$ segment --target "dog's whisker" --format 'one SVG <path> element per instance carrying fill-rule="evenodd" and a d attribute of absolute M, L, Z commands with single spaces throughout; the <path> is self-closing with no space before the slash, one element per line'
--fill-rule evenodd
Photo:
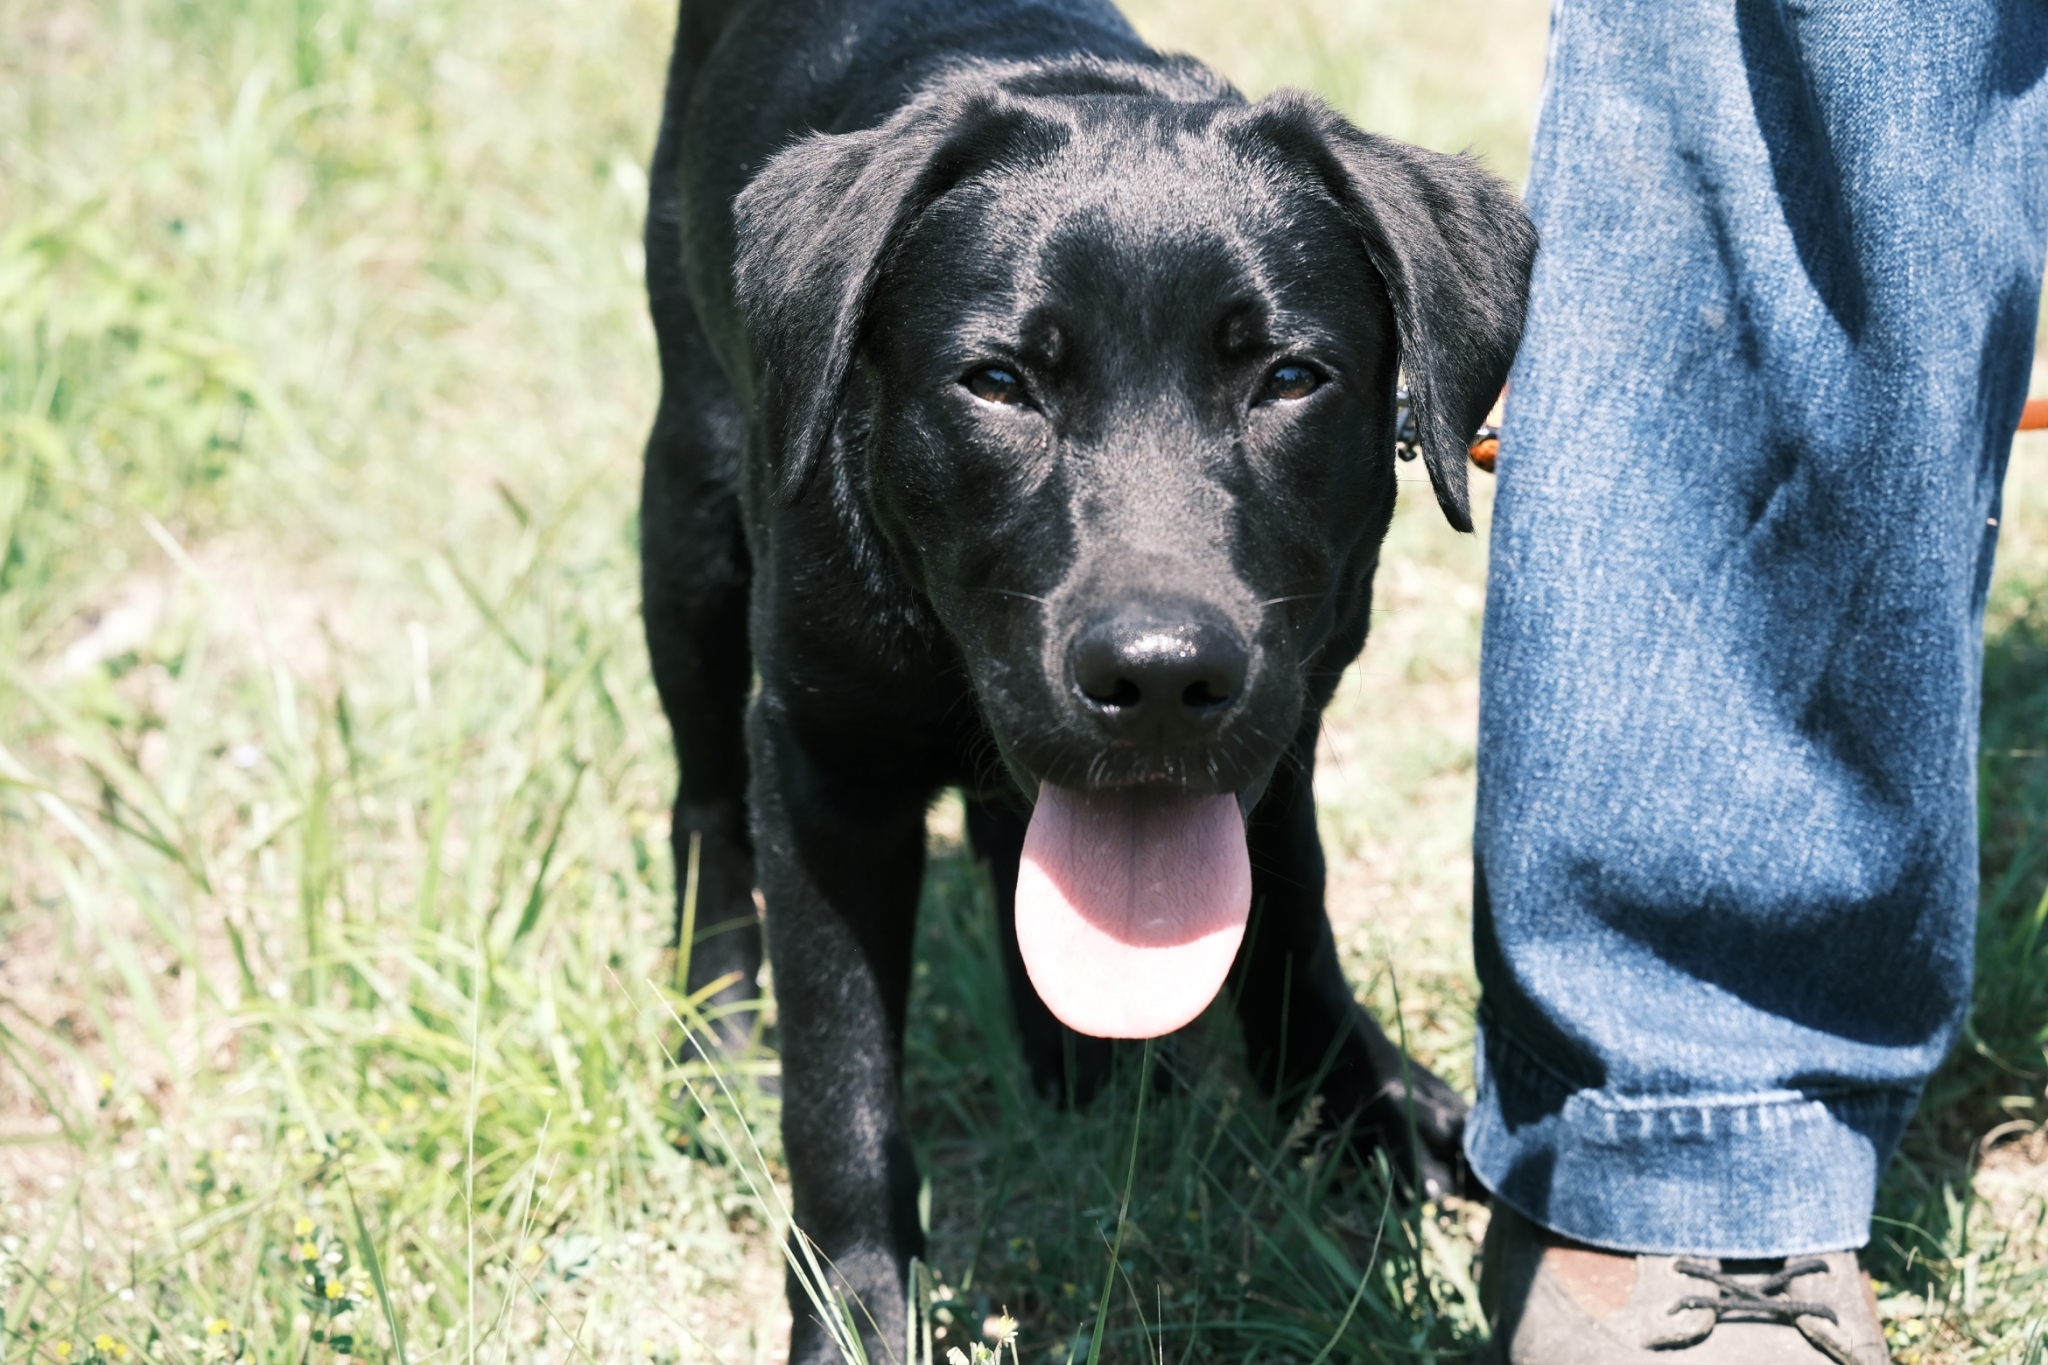
<path fill-rule="evenodd" d="M 1015 598 L 1033 602 L 1050 609 L 1051 604 L 1049 598 L 1021 591 L 987 586 L 972 586 L 965 589 L 970 592 L 982 593 Z"/>

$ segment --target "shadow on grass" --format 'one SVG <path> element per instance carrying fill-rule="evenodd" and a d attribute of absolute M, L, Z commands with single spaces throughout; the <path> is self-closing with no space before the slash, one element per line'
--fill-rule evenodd
<path fill-rule="evenodd" d="M 1379 1361 L 1461 1357 L 1480 1340 L 1466 1209 L 1407 1211 L 1383 1198 L 1385 1171 L 1343 1173 L 1312 1137 L 1313 1117 L 1283 1125 L 1246 1072 L 1229 1011 L 1219 1006 L 1157 1053 L 1159 1076 L 1144 1107 L 1128 1214 L 1102 1334 L 1102 1360 L 1216 1360 Z M 1018 1322 L 1022 1359 L 1057 1363 L 1089 1359 L 1101 1288 L 1117 1232 L 1138 1097 L 1140 1049 L 1130 1046 L 1105 1092 L 1079 1112 L 1060 1112 L 1031 1092 L 1015 1042 L 985 878 L 964 850 L 940 849 L 927 882 L 907 1054 L 911 1126 L 930 1185 L 931 1259 L 938 1276 L 939 1353 L 981 1337 L 984 1323 L 1005 1311 Z"/>

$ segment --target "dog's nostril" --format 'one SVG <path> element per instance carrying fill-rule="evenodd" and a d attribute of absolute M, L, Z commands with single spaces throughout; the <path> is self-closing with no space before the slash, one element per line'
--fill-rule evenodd
<path fill-rule="evenodd" d="M 1194 710 L 1208 710 L 1218 707 L 1232 699 L 1228 690 L 1219 692 L 1211 679 L 1198 679 L 1183 690 L 1182 699 L 1184 705 Z"/>
<path fill-rule="evenodd" d="M 1136 705 L 1142 700 L 1142 691 L 1137 683 L 1128 678 L 1117 677 L 1108 679 L 1098 678 L 1077 678 L 1078 689 L 1091 701 L 1101 706 L 1115 708 L 1128 708 Z"/>

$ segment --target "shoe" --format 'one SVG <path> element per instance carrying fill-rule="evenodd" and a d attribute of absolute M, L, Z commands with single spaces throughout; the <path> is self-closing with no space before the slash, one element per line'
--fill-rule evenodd
<path fill-rule="evenodd" d="M 1611 1253 L 1580 1246 L 1537 1226 L 1496 1200 L 1483 1251 L 1480 1297 L 1494 1332 L 1489 1358 L 1496 1365 L 1858 1365 L 1888 1365 L 1890 1361 L 1868 1281 L 1851 1251 L 1759 1261 Z"/>

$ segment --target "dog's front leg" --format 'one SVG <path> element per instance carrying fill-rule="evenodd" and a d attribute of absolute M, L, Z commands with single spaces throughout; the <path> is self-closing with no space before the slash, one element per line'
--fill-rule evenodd
<path fill-rule="evenodd" d="M 1458 1192 L 1465 1102 L 1446 1083 L 1407 1057 L 1356 1001 L 1341 966 L 1324 902 L 1326 872 L 1317 829 L 1313 794 L 1314 728 L 1309 728 L 1280 767 L 1250 821 L 1248 836 L 1254 879 L 1254 917 L 1236 965 L 1239 1013 L 1253 1070 L 1288 1110 L 1307 1100 L 1311 1084 L 1323 1100 L 1326 1126 L 1350 1125 L 1353 1148 L 1363 1158 L 1379 1147 L 1388 1151 L 1397 1179 L 1419 1185 L 1424 1195 Z"/>
<path fill-rule="evenodd" d="M 809 1237 L 837 1292 L 846 1296 L 872 1362 L 890 1361 L 903 1353 L 906 1265 L 924 1247 L 917 1208 L 918 1174 L 901 1115 L 902 1036 L 911 969 L 915 912 L 923 868 L 925 790 L 892 779 L 886 757 L 819 756 L 765 691 L 750 708 L 749 729 L 755 847 L 764 894 L 783 1071 L 783 1133 L 798 1235 Z M 788 1286 L 793 1316 L 791 1365 L 815 1365 L 840 1359 L 807 1288 L 792 1270 Z"/>

